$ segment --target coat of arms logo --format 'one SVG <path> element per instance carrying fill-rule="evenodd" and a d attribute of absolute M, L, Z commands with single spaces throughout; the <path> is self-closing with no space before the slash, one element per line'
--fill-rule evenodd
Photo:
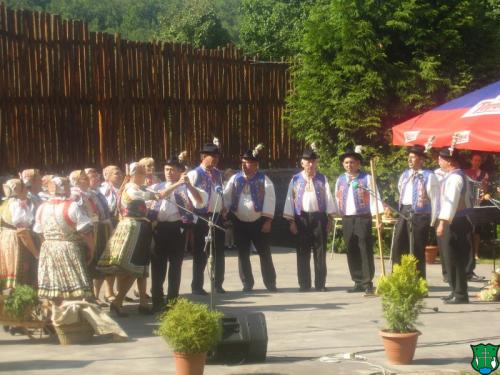
<path fill-rule="evenodd" d="M 479 373 L 483 375 L 487 375 L 492 373 L 499 368 L 499 363 L 498 354 L 500 345 L 486 344 L 480 344 L 476 345 L 470 345 L 473 352 L 473 357 L 471 363 L 473 369 Z"/>

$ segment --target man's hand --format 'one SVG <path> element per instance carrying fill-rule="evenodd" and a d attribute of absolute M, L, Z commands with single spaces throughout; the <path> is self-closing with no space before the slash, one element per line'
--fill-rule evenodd
<path fill-rule="evenodd" d="M 297 235 L 298 233 L 298 229 L 296 224 L 295 221 L 291 221 L 290 224 L 290 231 L 293 235 Z"/>
<path fill-rule="evenodd" d="M 191 182 L 188 177 L 187 174 L 187 172 L 183 172 L 180 177 L 178 182 L 181 184 L 184 184 L 188 186 L 191 186 Z"/>
<path fill-rule="evenodd" d="M 262 233 L 269 233 L 271 232 L 272 224 L 272 220 L 270 219 L 266 219 L 263 224 L 261 230 Z"/>
<path fill-rule="evenodd" d="M 436 235 L 437 237 L 441 237 L 443 236 L 446 223 L 446 221 L 444 220 L 439 220 L 438 226 L 436 228 Z"/>

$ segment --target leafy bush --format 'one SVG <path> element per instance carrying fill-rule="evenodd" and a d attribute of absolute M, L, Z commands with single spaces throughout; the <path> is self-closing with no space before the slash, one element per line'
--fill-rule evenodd
<path fill-rule="evenodd" d="M 155 332 L 156 334 L 163 337 L 172 348 L 174 352 L 187 353 L 195 353 L 206 352 L 212 349 L 219 340 L 222 334 L 222 328 L 220 322 L 223 313 L 216 311 L 211 311 L 207 305 L 203 304 L 195 303 L 183 298 L 179 298 L 171 308 L 161 315 L 159 328 Z"/>
<path fill-rule="evenodd" d="M 24 318 L 31 313 L 31 311 L 39 302 L 37 293 L 31 286 L 25 285 L 21 285 L 16 287 L 12 293 L 7 298 L 4 303 L 4 310 L 7 315 L 20 319 Z"/>
<path fill-rule="evenodd" d="M 387 276 L 382 276 L 379 280 L 377 288 L 377 293 L 382 297 L 382 303 L 383 313 L 388 325 L 388 331 L 404 333 L 414 331 L 418 316 L 424 306 L 423 298 L 425 297 L 428 291 L 426 279 L 422 278 L 417 270 L 417 259 L 412 255 L 404 255 L 401 260 L 401 265 L 395 265 L 391 274 Z"/>

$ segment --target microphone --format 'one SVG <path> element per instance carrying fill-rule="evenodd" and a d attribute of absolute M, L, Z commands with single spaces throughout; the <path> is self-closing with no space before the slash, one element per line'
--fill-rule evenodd
<path fill-rule="evenodd" d="M 214 189 L 215 192 L 220 195 L 223 195 L 223 188 L 219 185 L 217 185 Z"/>
<path fill-rule="evenodd" d="M 374 194 L 370 188 L 369 190 L 369 188 L 359 184 L 360 183 L 356 180 L 354 180 L 350 183 L 353 189 L 355 189 L 359 188 L 368 192 L 371 194 Z"/>

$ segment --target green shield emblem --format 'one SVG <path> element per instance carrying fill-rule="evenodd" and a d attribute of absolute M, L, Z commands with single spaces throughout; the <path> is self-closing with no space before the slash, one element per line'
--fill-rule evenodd
<path fill-rule="evenodd" d="M 483 375 L 487 375 L 493 372 L 498 369 L 499 365 L 498 353 L 500 345 L 486 344 L 480 344 L 476 345 L 470 345 L 473 352 L 473 358 L 471 362 L 473 369 Z"/>

